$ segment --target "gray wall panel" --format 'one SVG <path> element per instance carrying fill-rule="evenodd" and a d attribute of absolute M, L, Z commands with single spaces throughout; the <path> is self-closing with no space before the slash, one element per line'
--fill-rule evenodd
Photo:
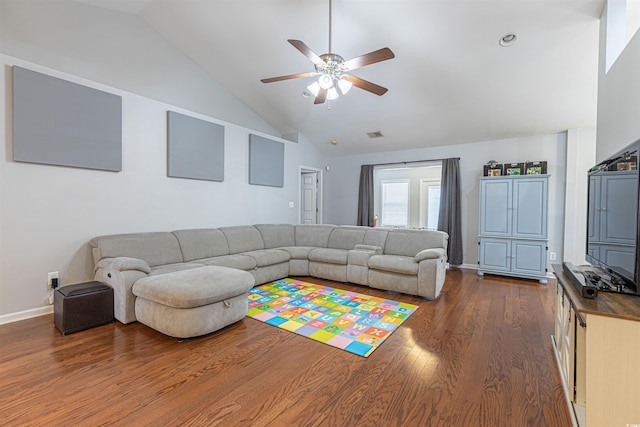
<path fill-rule="evenodd" d="M 224 181 L 224 126 L 174 112 L 168 111 L 168 163 L 167 176 L 174 177 L 214 181 Z"/>
<path fill-rule="evenodd" d="M 250 134 L 249 163 L 249 184 L 279 187 L 284 187 L 284 144 L 279 142 L 255 135 Z"/>
<path fill-rule="evenodd" d="M 13 157 L 15 161 L 114 171 L 122 171 L 122 102 L 119 96 L 19 67 L 13 66 Z"/>

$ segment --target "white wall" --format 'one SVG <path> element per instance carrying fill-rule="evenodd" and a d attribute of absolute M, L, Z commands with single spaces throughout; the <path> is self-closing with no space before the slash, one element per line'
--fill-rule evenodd
<path fill-rule="evenodd" d="M 48 311 L 47 271 L 59 271 L 63 285 L 92 279 L 92 262 L 87 242 L 92 237 L 103 234 L 275 222 L 298 222 L 299 165 L 322 169 L 327 161 L 303 136 L 298 143 L 281 140 L 285 145 L 285 180 L 283 189 L 248 185 L 248 133 L 266 136 L 276 134 L 270 126 L 183 56 L 137 17 L 64 1 L 25 1 L 0 0 L 0 140 L 5 153 L 0 162 L 0 323 L 18 318 L 25 312 Z M 11 68 L 13 64 L 123 96 L 123 172 L 117 173 L 13 162 L 11 128 Z M 225 125 L 225 181 L 220 183 L 166 177 L 166 113 L 169 109 Z M 289 208 L 289 201 L 295 201 L 295 208 Z"/>
<path fill-rule="evenodd" d="M 587 205 L 588 201 L 587 189 L 588 177 L 587 172 L 595 163 L 596 134 L 595 129 L 588 130 L 584 129 L 572 129 L 567 132 L 567 155 L 565 211 L 564 244 L 564 258 L 558 260 L 571 262 L 575 265 L 585 264 L 586 242 Z"/>
<path fill-rule="evenodd" d="M 600 49 L 598 94 L 597 137 L 596 155 L 597 161 L 603 160 L 640 138 L 640 77 L 640 32 L 637 32 L 627 45 L 609 71 L 605 74 L 607 17 L 606 6 L 600 20 Z"/>
<path fill-rule="evenodd" d="M 188 58 L 169 43 L 138 16 L 64 0 L 0 0 L 0 52 L 90 80 L 184 108 L 229 122 L 274 135 L 281 136 L 260 117 L 198 67 Z"/>
<path fill-rule="evenodd" d="M 546 160 L 548 164 L 548 172 L 551 176 L 550 181 L 549 208 L 549 223 L 550 251 L 557 252 L 558 260 L 563 260 L 563 248 L 565 193 L 566 147 L 566 132 L 556 134 L 463 144 L 404 151 L 390 152 L 330 159 L 331 172 L 326 174 L 326 197 L 325 222 L 339 224 L 355 224 L 357 220 L 358 191 L 360 168 L 361 164 L 372 164 L 460 157 L 461 191 L 463 242 L 463 263 L 468 267 L 477 267 L 477 246 L 479 199 L 478 178 L 483 174 L 483 165 L 490 160 L 496 160 L 501 163 L 506 162 Z"/>

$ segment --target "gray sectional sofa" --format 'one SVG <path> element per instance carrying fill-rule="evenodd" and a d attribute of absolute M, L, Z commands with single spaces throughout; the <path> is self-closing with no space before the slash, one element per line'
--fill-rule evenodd
<path fill-rule="evenodd" d="M 434 299 L 439 295 L 445 279 L 448 234 L 437 230 L 386 229 L 350 226 L 317 225 L 262 224 L 258 225 L 113 235 L 97 237 L 90 241 L 95 261 L 95 279 L 114 288 L 114 310 L 116 319 L 123 323 L 139 321 L 170 336 L 184 338 L 207 334 L 243 318 L 247 310 L 247 292 L 251 287 L 290 276 L 310 276 L 337 281 L 347 282 Z"/>

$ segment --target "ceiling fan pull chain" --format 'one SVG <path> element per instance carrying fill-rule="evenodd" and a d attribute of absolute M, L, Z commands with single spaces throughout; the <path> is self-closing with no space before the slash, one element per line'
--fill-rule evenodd
<path fill-rule="evenodd" d="M 328 53 L 332 53 L 332 0 L 329 0 L 329 36 Z"/>

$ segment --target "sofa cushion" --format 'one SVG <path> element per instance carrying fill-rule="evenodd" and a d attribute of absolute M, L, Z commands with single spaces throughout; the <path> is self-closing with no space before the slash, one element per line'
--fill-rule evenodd
<path fill-rule="evenodd" d="M 260 232 L 254 226 L 236 226 L 234 227 L 223 227 L 219 229 L 226 237 L 229 248 L 229 254 L 235 254 L 242 253 L 250 251 L 264 249 L 264 243 Z"/>
<path fill-rule="evenodd" d="M 241 270 L 250 270 L 256 268 L 257 264 L 254 258 L 241 254 L 237 254 L 235 255 L 230 255 L 198 260 L 198 262 L 205 265 L 218 266 L 240 269 Z"/>
<path fill-rule="evenodd" d="M 349 250 L 354 249 L 355 245 L 363 243 L 364 237 L 368 229 L 367 227 L 341 226 L 337 226 L 332 230 L 328 240 L 328 248 Z"/>
<path fill-rule="evenodd" d="M 432 231 L 403 229 L 401 230 L 393 230 L 389 232 L 385 243 L 384 250 L 384 254 L 399 255 L 413 257 L 422 250 L 433 248 L 441 248 L 446 249 L 447 245 L 448 237 L 447 233 L 433 230 Z"/>
<path fill-rule="evenodd" d="M 132 290 L 136 296 L 167 306 L 179 308 L 190 308 L 203 306 L 234 297 L 244 293 L 254 286 L 254 277 L 249 273 L 244 271 L 222 267 L 207 266 L 194 269 L 180 271 L 154 276 L 150 276 L 140 279 L 134 283 Z"/>
<path fill-rule="evenodd" d="M 390 255 L 372 255 L 369 259 L 368 264 L 370 269 L 381 270 L 397 273 L 413 275 L 417 275 L 418 271 L 419 263 L 416 262 L 413 257 L 398 256 Z"/>
<path fill-rule="evenodd" d="M 161 265 L 183 262 L 182 253 L 178 242 L 176 238 L 172 233 L 166 232 L 150 232 L 148 233 L 143 233 L 121 234 L 96 237 L 91 240 L 90 244 L 94 249 L 94 260 L 96 263 L 103 258 L 128 257 L 141 259 L 147 262 L 150 267 Z"/>
<path fill-rule="evenodd" d="M 327 247 L 330 234 L 335 227 L 334 225 L 317 224 L 313 225 L 295 225 L 295 246 Z"/>
<path fill-rule="evenodd" d="M 265 249 L 285 247 L 286 246 L 295 246 L 295 227 L 291 224 L 260 224 L 254 226 L 261 234 L 264 244 Z"/>
<path fill-rule="evenodd" d="M 386 240 L 389 232 L 389 229 L 369 228 L 366 233 L 363 242 L 366 245 L 377 246 L 384 249 Z"/>
<path fill-rule="evenodd" d="M 230 253 L 226 237 L 219 229 L 188 229 L 184 230 L 177 230 L 172 232 L 176 237 L 179 243 L 182 252 L 183 258 L 185 262 L 191 261 L 199 259 L 227 255 Z"/>
<path fill-rule="evenodd" d="M 316 249 L 315 247 L 305 246 L 294 246 L 290 247 L 282 247 L 278 249 L 283 250 L 289 253 L 291 259 L 308 260 L 309 254 L 311 250 Z"/>
<path fill-rule="evenodd" d="M 349 251 L 343 249 L 323 248 L 316 248 L 309 252 L 309 260 L 312 261 L 327 263 L 332 264 L 346 265 Z"/>
<path fill-rule="evenodd" d="M 178 263 L 174 264 L 169 264 L 160 266 L 152 267 L 149 276 L 169 273 L 177 271 L 181 271 L 195 268 L 199 268 L 204 266 L 204 264 L 198 263 Z"/>
<path fill-rule="evenodd" d="M 250 251 L 243 254 L 250 257 L 255 259 L 257 267 L 262 267 L 269 266 L 289 261 L 291 257 L 288 252 L 278 249 L 263 249 L 265 250 Z"/>

